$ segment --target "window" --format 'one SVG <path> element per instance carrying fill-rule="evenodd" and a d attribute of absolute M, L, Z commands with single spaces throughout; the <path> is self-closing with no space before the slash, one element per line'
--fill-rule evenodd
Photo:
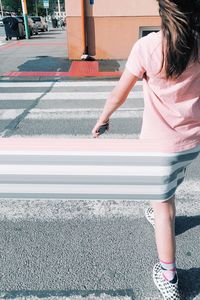
<path fill-rule="evenodd" d="M 152 32 L 158 32 L 160 29 L 160 27 L 156 26 L 150 26 L 152 27 L 148 26 L 142 26 L 144 27 L 139 27 L 139 37 L 143 37 L 147 35 Z"/>

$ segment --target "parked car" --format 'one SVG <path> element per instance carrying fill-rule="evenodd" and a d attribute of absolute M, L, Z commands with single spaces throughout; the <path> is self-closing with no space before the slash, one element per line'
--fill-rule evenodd
<path fill-rule="evenodd" d="M 2 26 L 4 26 L 3 22 L 3 18 L 1 16 L 0 18 L 0 26 L 4 27 Z"/>
<path fill-rule="evenodd" d="M 36 34 L 38 34 L 38 30 L 37 23 L 36 25 L 30 17 L 28 17 L 28 24 L 30 36 L 31 36 L 34 34 L 38 35 Z M 22 20 L 24 26 L 24 17 L 22 16 L 16 16 L 17 18 Z"/>
<path fill-rule="evenodd" d="M 38 31 L 38 27 L 36 23 L 34 23 L 34 22 L 29 16 L 28 18 L 28 22 L 30 33 L 32 36 L 33 34 L 37 35 L 39 30 Z"/>
<path fill-rule="evenodd" d="M 31 18 L 33 21 L 37 26 L 39 31 L 45 32 L 43 31 L 48 31 L 48 24 L 45 19 L 46 18 L 44 18 L 40 16 L 31 16 Z"/>

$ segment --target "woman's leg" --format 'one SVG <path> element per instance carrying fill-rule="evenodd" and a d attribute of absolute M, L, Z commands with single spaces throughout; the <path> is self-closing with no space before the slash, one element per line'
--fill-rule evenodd
<path fill-rule="evenodd" d="M 175 217 L 176 213 L 175 200 L 175 196 L 174 196 L 169 200 L 162 202 L 150 201 L 152 207 L 154 211 L 155 225 L 155 236 L 157 248 L 159 259 L 165 262 L 174 262 L 175 260 L 176 253 L 175 230 Z"/>

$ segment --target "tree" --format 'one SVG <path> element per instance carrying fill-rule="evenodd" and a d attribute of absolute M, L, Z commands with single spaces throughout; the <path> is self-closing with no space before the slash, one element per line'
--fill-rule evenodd
<path fill-rule="evenodd" d="M 27 0 L 27 6 L 28 14 L 31 15 L 36 15 L 36 6 L 37 5 L 37 7 L 38 15 L 46 15 L 46 11 L 43 6 L 43 0 L 34 0 Z M 2 4 L 4 8 L 4 10 L 13 11 L 17 13 L 22 13 L 22 11 L 21 0 L 2 0 Z M 54 10 L 57 10 L 57 0 L 49 0 L 49 13 L 52 14 Z M 60 0 L 61 7 L 64 7 L 64 0 Z M 36 3 L 36 1 L 37 1 L 37 4 Z"/>
<path fill-rule="evenodd" d="M 2 4 L 4 8 L 4 10 L 13 11 L 17 13 L 20 11 L 22 11 L 21 2 L 21 0 L 2 0 Z"/>

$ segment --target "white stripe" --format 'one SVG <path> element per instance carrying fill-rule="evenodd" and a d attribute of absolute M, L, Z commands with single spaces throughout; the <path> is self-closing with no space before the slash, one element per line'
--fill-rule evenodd
<path fill-rule="evenodd" d="M 37 99 L 41 97 L 40 101 L 41 100 L 53 100 L 57 99 L 62 100 L 70 100 L 68 99 L 77 100 L 99 100 L 107 98 L 109 96 L 110 92 L 57 92 L 53 93 L 51 92 L 44 95 L 43 93 L 0 93 L 0 100 L 18 100 L 16 101 L 22 100 L 26 100 L 28 101 Z M 143 98 L 143 92 L 139 92 L 138 91 L 134 92 L 130 92 L 128 97 L 126 98 L 132 99 Z"/>
<path fill-rule="evenodd" d="M 37 113 L 32 112 L 27 115 L 26 118 L 27 119 L 39 120 L 44 119 L 50 120 L 61 119 L 69 120 L 70 119 L 85 119 L 94 118 L 98 119 L 100 112 L 102 112 L 102 109 L 98 111 L 84 111 L 78 110 L 80 111 L 64 112 L 45 112 L 45 110 L 42 111 Z M 132 111 L 122 111 L 118 110 L 113 113 L 112 118 L 112 119 L 121 118 L 142 118 L 143 114 L 143 112 L 142 111 L 138 112 Z"/>
<path fill-rule="evenodd" d="M 17 117 L 19 115 L 25 110 L 23 109 L 0 109 L 0 120 L 12 119 Z"/>
<path fill-rule="evenodd" d="M 8 164 L 1 165 L 0 172 L 1 175 L 5 174 L 26 175 L 47 175 L 51 174 L 56 175 L 85 175 L 85 176 L 89 175 L 96 176 L 101 175 L 116 176 L 120 175 L 121 176 L 165 176 L 169 175 L 176 170 L 181 167 L 186 165 L 186 161 L 172 166 L 112 166 L 112 167 L 104 165 L 98 166 L 100 165 L 51 165 L 31 165 L 33 164 L 23 165 Z"/>
<path fill-rule="evenodd" d="M 74 112 L 97 112 L 102 111 L 103 108 L 80 108 L 82 109 L 76 108 L 72 108 L 68 109 L 64 108 L 47 109 L 43 108 L 35 108 L 30 110 L 31 113 L 46 113 L 69 112 L 67 113 Z M 137 107 L 135 108 L 118 108 L 117 112 L 118 111 L 123 111 L 121 112 L 132 111 L 143 111 L 144 107 Z"/>
<path fill-rule="evenodd" d="M 169 184 L 161 185 L 150 185 L 146 184 L 142 185 L 111 185 L 113 184 L 105 185 L 100 184 L 96 185 L 92 184 L 93 185 L 87 184 L 0 184 L 1 193 L 33 193 L 37 194 L 42 193 L 56 193 L 60 194 L 64 193 L 80 195 L 84 193 L 91 194 L 100 194 L 98 195 L 107 194 L 113 194 L 124 195 L 139 194 L 137 195 L 146 194 L 144 195 L 153 194 L 158 195 L 163 194 L 169 191 L 177 185 L 177 180 L 175 180 Z M 179 174 L 178 179 L 183 177 L 182 174 Z"/>
<path fill-rule="evenodd" d="M 102 110 L 103 109 L 99 109 L 88 108 L 84 109 L 32 109 L 26 117 L 26 119 L 56 119 L 87 118 L 98 118 L 100 112 L 101 114 Z M 132 109 L 126 108 L 128 109 L 119 109 L 113 113 L 112 119 L 113 118 L 117 118 L 121 117 L 126 118 L 132 117 L 137 118 L 141 118 L 143 115 L 143 108 Z M 19 115 L 25 110 L 22 109 L 0 109 L 0 120 L 4 120 L 16 118 Z"/>
<path fill-rule="evenodd" d="M 41 155 L 46 155 L 44 156 L 53 155 L 58 156 L 62 155 L 67 156 L 93 156 L 98 158 L 100 156 L 110 156 L 112 159 L 112 156 L 123 156 L 121 157 L 128 156 L 133 157 L 137 156 L 142 157 L 152 157 L 156 156 L 165 157 L 172 157 L 177 155 L 177 153 L 173 153 L 155 152 L 126 152 L 127 151 L 121 152 L 110 152 L 102 151 L 98 152 L 84 151 L 55 151 L 49 151 L 45 150 L 41 151 L 35 150 L 22 151 L 24 150 L 19 151 L 9 150 L 4 151 L 0 150 L 0 155 L 7 155 L 16 156 L 16 162 L 18 158 L 17 156 L 21 156 L 21 155 L 25 156 L 34 155 L 34 156 Z M 67 136 L 53 136 L 53 139 L 58 138 L 65 137 Z M 24 137 L 24 141 L 25 143 L 25 139 Z M 55 139 L 54 142 L 56 143 Z M 20 135 L 19 138 L 21 138 Z"/>
<path fill-rule="evenodd" d="M 13 82 L 0 82 L 0 87 L 4 88 L 6 87 L 10 88 L 19 87 L 51 87 L 49 86 L 58 87 L 101 87 L 114 86 L 116 85 L 118 81 L 105 81 L 101 80 L 103 81 L 72 81 L 50 82 Z M 138 81 L 135 86 L 142 86 L 142 81 Z"/>

